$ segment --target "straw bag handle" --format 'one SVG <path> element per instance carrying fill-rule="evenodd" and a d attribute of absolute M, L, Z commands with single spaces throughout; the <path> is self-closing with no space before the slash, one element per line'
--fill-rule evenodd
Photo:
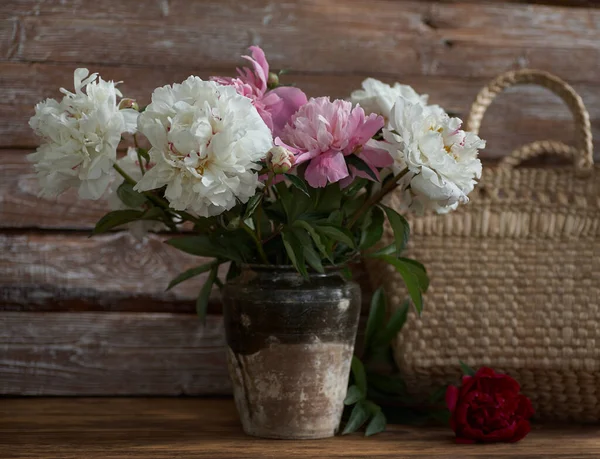
<path fill-rule="evenodd" d="M 591 170 L 593 166 L 593 158 L 592 137 L 589 116 L 581 98 L 572 87 L 561 79 L 545 71 L 527 69 L 505 72 L 497 77 L 481 90 L 472 106 L 467 124 L 470 131 L 478 134 L 483 116 L 495 97 L 508 87 L 521 84 L 536 84 L 548 88 L 562 99 L 568 106 L 574 118 L 576 127 L 576 139 L 574 147 L 555 140 L 536 141 L 523 146 L 513 151 L 510 155 L 503 158 L 499 166 L 505 168 L 515 167 L 523 161 L 534 157 L 542 153 L 549 153 L 564 157 L 572 160 L 578 170 L 583 171 Z"/>

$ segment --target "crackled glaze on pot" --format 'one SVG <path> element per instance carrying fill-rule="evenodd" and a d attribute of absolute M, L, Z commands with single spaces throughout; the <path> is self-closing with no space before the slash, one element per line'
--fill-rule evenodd
<path fill-rule="evenodd" d="M 344 279 L 338 270 L 321 275 L 312 274 L 307 281 L 289 268 L 247 267 L 239 278 L 224 288 L 224 316 L 228 344 L 227 355 L 236 404 L 245 432 L 251 435 L 272 438 L 323 438 L 333 436 L 338 428 L 343 408 L 360 309 L 360 291 L 357 285 Z"/>

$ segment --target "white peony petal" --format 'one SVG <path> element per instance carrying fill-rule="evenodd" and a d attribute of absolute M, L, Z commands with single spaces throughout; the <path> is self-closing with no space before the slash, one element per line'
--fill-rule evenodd
<path fill-rule="evenodd" d="M 270 130 L 261 118 L 249 99 L 237 94 L 234 88 L 221 86 L 213 82 L 206 82 L 197 77 L 190 77 L 182 83 L 159 88 L 152 94 L 152 102 L 138 118 L 138 128 L 152 144 L 151 157 L 157 164 L 136 185 L 136 190 L 147 190 L 167 185 L 165 196 L 173 209 L 189 211 L 199 216 L 217 215 L 235 206 L 238 201 L 246 202 L 259 186 L 258 176 L 251 171 L 257 167 L 255 163 L 265 157 L 273 142 Z"/>

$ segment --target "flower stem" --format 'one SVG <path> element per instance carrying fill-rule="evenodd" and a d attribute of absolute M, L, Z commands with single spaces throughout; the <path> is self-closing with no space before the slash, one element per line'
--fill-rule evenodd
<path fill-rule="evenodd" d="M 133 133 L 133 139 L 136 152 L 140 169 L 142 176 L 145 174 L 145 167 L 144 167 L 142 155 L 140 153 L 139 149 L 139 145 L 137 137 L 137 133 Z"/>
<path fill-rule="evenodd" d="M 265 264 L 269 264 L 269 262 L 265 252 L 264 251 L 261 241 L 258 238 L 252 229 L 246 225 L 247 224 L 242 223 L 242 228 L 251 236 L 254 241 L 256 245 L 257 250 L 261 259 Z"/>
<path fill-rule="evenodd" d="M 113 164 L 113 168 L 123 177 L 126 182 L 130 184 L 135 186 L 137 183 L 134 179 L 125 172 L 117 163 Z"/>
<path fill-rule="evenodd" d="M 354 225 L 363 214 L 374 205 L 381 201 L 385 196 L 395 189 L 398 185 L 398 181 L 405 175 L 410 171 L 406 168 L 400 172 L 393 177 L 393 178 L 383 185 L 381 189 L 364 203 L 352 217 L 349 221 L 347 226 L 351 230 Z"/>

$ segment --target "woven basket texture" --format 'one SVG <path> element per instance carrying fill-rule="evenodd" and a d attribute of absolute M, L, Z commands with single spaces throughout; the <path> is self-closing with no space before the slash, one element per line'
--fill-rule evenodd
<path fill-rule="evenodd" d="M 412 311 L 395 344 L 395 357 L 410 392 L 417 396 L 426 396 L 442 384 L 456 383 L 460 376 L 459 360 L 476 367 L 485 365 L 512 375 L 520 382 L 524 394 L 531 398 L 538 418 L 557 420 L 600 421 L 600 168 L 593 164 L 589 119 L 581 100 L 567 84 L 545 72 L 526 70 L 503 74 L 482 90 L 472 109 L 468 127 L 477 133 L 485 109 L 504 88 L 514 84 L 542 84 L 562 97 L 574 113 L 578 132 L 577 146 L 571 147 L 553 141 L 535 142 L 517 150 L 505 158 L 499 166 L 485 168 L 480 183 L 470 197 L 470 202 L 451 214 L 411 217 L 411 240 L 407 255 L 424 263 L 430 275 L 431 285 L 425 297 L 425 310 L 420 318 Z M 407 296 L 401 279 L 391 266 L 372 262 L 369 267 L 373 284 L 385 286 L 391 308 L 398 308 Z M 543 152 L 557 154 L 573 160 L 571 166 L 538 168 L 517 167 L 520 162 Z M 400 195 L 391 194 L 388 204 L 398 208 Z M 393 240 L 392 230 L 387 227 L 383 239 L 385 245 Z"/>

